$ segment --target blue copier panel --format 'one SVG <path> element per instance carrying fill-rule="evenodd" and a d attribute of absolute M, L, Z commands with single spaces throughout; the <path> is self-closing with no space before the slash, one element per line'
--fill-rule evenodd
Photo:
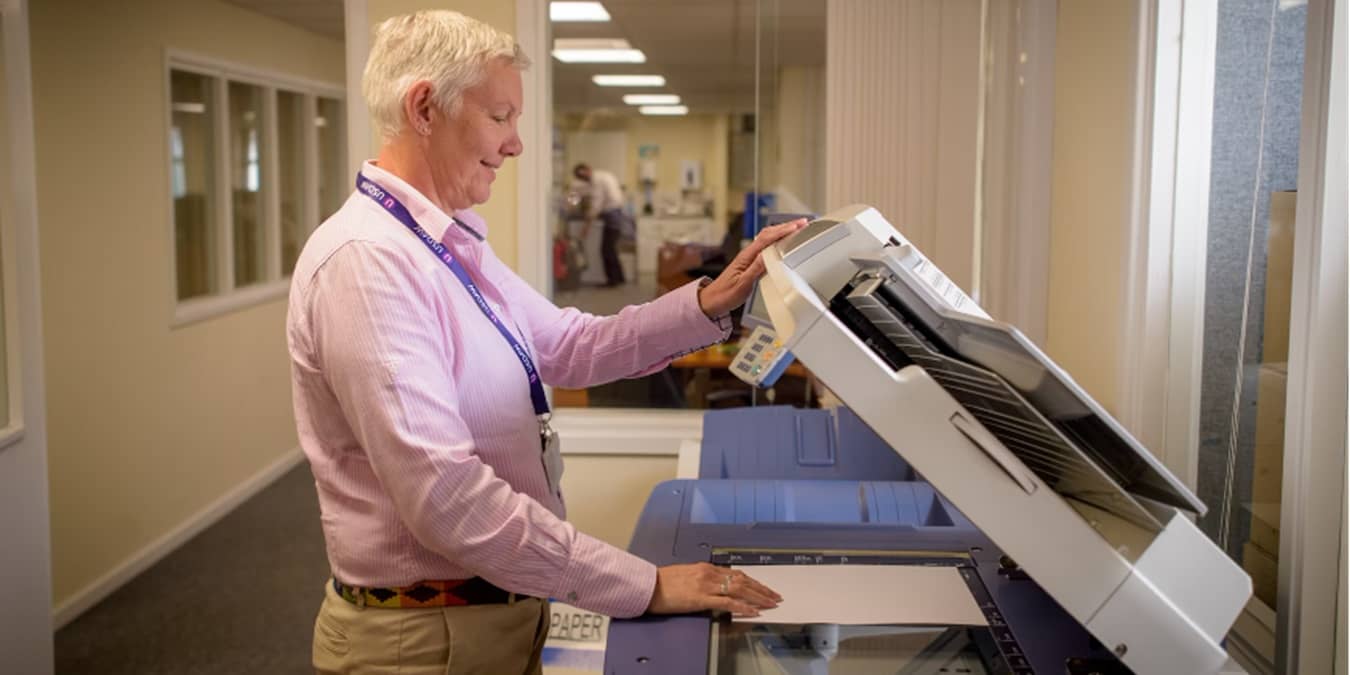
<path fill-rule="evenodd" d="M 1116 672 L 1117 663 L 1085 631 L 970 523 L 848 410 L 797 410 L 783 406 L 712 411 L 706 414 L 699 479 L 666 481 L 655 488 L 639 519 L 629 550 L 657 565 L 706 561 L 716 564 L 939 564 L 959 566 L 972 594 L 990 621 L 989 631 L 980 630 L 979 649 L 991 653 L 988 672 L 1015 673 Z M 604 672 L 614 674 L 706 672 L 719 658 L 713 651 L 713 633 L 729 628 L 728 619 L 705 614 L 616 620 L 610 626 Z M 765 635 L 760 649 L 788 651 L 792 643 L 820 626 L 788 627 L 788 635 Z M 829 672 L 818 659 L 801 672 Z M 791 673 L 804 666 L 778 664 Z"/>
<path fill-rule="evenodd" d="M 849 409 L 796 409 L 786 405 L 709 411 L 704 416 L 699 479 L 734 479 L 739 478 L 809 480 L 832 479 L 886 481 L 913 481 L 917 479 L 910 466 Z"/>

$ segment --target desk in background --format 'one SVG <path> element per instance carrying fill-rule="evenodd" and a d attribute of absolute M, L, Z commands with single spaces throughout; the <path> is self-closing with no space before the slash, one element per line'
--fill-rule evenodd
<path fill-rule="evenodd" d="M 636 222 L 637 267 L 639 275 L 653 275 L 657 274 L 658 252 L 664 242 L 686 243 L 694 243 L 720 246 L 727 229 L 710 218 L 702 216 L 639 216 Z"/>
<path fill-rule="evenodd" d="M 687 373 L 683 391 L 688 408 L 712 408 L 714 403 L 724 397 L 748 396 L 750 388 L 731 375 L 728 369 L 739 348 L 739 342 L 730 342 L 722 344 L 713 345 L 677 358 L 670 364 L 670 368 Z M 780 380 L 780 384 L 787 384 L 795 379 L 804 382 L 801 403 L 809 405 L 814 387 L 811 373 L 799 362 L 793 362 L 783 374 L 787 381 Z M 750 401 L 746 400 L 742 404 L 749 405 Z"/>

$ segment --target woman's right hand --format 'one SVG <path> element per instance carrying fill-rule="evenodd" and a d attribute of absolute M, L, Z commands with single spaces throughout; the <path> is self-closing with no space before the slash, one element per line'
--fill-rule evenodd
<path fill-rule="evenodd" d="M 727 611 L 739 616 L 757 617 L 761 610 L 777 607 L 782 596 L 740 571 L 715 566 L 705 562 L 690 564 L 672 565 L 658 568 L 656 587 L 647 611 L 656 614 L 672 614 L 716 610 Z"/>

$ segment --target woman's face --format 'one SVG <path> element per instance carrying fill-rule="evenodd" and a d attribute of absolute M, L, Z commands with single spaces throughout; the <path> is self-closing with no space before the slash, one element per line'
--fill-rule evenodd
<path fill-rule="evenodd" d="M 506 158 L 519 155 L 523 148 L 517 130 L 517 123 L 522 107 L 522 84 L 520 72 L 504 59 L 496 59 L 488 65 L 485 79 L 480 84 L 464 91 L 458 111 L 434 125 L 430 140 L 432 149 L 431 163 L 434 183 L 442 200 L 452 209 L 464 209 L 488 201 L 492 183 Z"/>

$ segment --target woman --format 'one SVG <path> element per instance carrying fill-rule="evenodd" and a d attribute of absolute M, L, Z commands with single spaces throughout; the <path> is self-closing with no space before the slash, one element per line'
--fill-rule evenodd
<path fill-rule="evenodd" d="M 556 437 L 548 430 L 542 383 L 573 388 L 659 370 L 675 356 L 726 338 L 729 312 L 742 303 L 764 266 L 757 256 L 764 247 L 801 227 L 802 222 L 767 230 L 713 282 L 697 282 L 612 317 L 596 317 L 552 305 L 501 263 L 485 242 L 486 223 L 468 208 L 486 201 L 498 168 L 523 150 L 515 127 L 523 105 L 520 72 L 529 63 L 510 36 L 452 11 L 429 11 L 391 19 L 379 25 L 361 87 L 382 140 L 377 160 L 364 163 L 355 193 L 308 241 L 294 272 L 287 326 L 298 434 L 315 476 L 332 575 L 315 627 L 313 661 L 318 672 L 537 673 L 547 625 L 547 597 L 613 616 L 723 610 L 751 616 L 782 598 L 743 574 L 700 564 L 657 567 L 579 532 L 564 520 Z"/>

